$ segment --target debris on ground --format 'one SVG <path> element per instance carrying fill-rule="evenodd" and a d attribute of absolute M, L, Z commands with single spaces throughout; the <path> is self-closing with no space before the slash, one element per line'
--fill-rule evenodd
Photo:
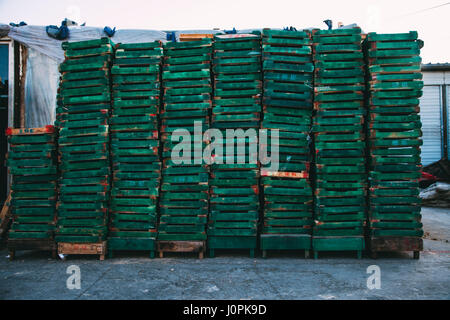
<path fill-rule="evenodd" d="M 448 208 L 450 207 L 450 184 L 443 182 L 437 182 L 424 189 L 420 193 L 420 197 L 422 200 L 422 206 L 428 206 Z"/>
<path fill-rule="evenodd" d="M 439 160 L 433 163 L 423 167 L 422 171 L 432 175 L 436 177 L 439 181 L 443 181 L 450 182 L 450 160 L 444 159 Z"/>

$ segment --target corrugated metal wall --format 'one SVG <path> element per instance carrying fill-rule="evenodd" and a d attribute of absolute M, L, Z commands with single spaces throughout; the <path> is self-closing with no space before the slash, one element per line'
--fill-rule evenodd
<path fill-rule="evenodd" d="M 422 164 L 427 165 L 441 159 L 445 156 L 444 147 L 445 135 L 447 135 L 447 141 L 450 141 L 450 132 L 449 128 L 450 118 L 450 71 L 426 71 L 422 73 L 425 86 L 423 90 L 423 95 L 420 102 L 420 112 L 422 123 L 423 136 L 422 157 Z M 447 122 L 442 118 L 447 115 Z M 446 97 L 443 97 L 445 94 L 444 90 L 446 90 Z M 447 128 L 444 128 L 445 121 Z"/>
<path fill-rule="evenodd" d="M 443 130 L 442 123 L 442 115 L 441 86 L 435 85 L 426 85 L 423 90 L 423 95 L 420 101 L 420 113 L 422 124 L 423 137 L 422 156 L 422 164 L 426 165 L 434 162 L 440 160 L 443 154 L 442 143 L 442 134 Z"/>
<path fill-rule="evenodd" d="M 447 112 L 447 143 L 450 143 L 450 85 L 446 85 L 447 101 L 446 100 Z M 448 160 L 450 160 L 450 152 L 448 152 L 447 157 Z M 450 147 L 449 145 L 448 147 Z"/>

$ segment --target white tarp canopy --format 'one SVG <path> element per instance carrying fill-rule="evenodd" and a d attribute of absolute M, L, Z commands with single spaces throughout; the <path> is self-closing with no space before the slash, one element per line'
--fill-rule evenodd
<path fill-rule="evenodd" d="M 69 26 L 69 38 L 62 41 L 49 37 L 44 26 L 24 26 L 20 27 L 11 27 L 8 36 L 30 48 L 50 57 L 60 63 L 64 58 L 64 54 L 60 44 L 65 41 L 81 41 L 101 38 L 106 36 L 103 29 L 95 27 Z M 117 30 L 113 37 L 110 38 L 116 43 L 124 43 L 151 42 L 157 40 L 166 40 L 166 33 L 161 31 L 153 30 L 131 30 L 125 29 L 123 30 Z"/>

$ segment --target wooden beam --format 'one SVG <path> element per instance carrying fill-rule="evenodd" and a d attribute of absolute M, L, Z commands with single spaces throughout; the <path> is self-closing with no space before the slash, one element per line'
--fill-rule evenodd
<path fill-rule="evenodd" d="M 38 134 L 53 133 L 54 131 L 54 126 L 51 125 L 47 125 L 49 126 L 38 128 L 8 128 L 7 130 L 7 134 L 10 135 L 29 135 Z"/>
<path fill-rule="evenodd" d="M 212 34 L 181 34 L 180 37 L 180 42 L 191 41 L 196 41 L 201 40 L 207 38 L 211 38 L 211 39 L 215 36 Z"/>
<path fill-rule="evenodd" d="M 13 75 L 14 73 L 13 82 L 13 86 L 14 94 L 12 98 L 13 100 L 13 108 L 12 110 L 13 124 L 8 127 L 19 127 L 20 121 L 20 77 L 20 43 L 16 41 L 13 41 L 13 51 L 14 53 L 12 57 L 13 61 Z"/>
<path fill-rule="evenodd" d="M 304 179 L 302 178 L 307 178 L 309 177 L 308 172 L 304 171 L 300 172 L 278 172 L 261 169 L 261 176 L 268 177 L 278 177 L 300 179 L 298 178 Z"/>
<path fill-rule="evenodd" d="M 11 191 L 8 196 L 0 213 L 0 237 L 7 231 L 7 227 L 9 223 L 10 217 L 10 209 L 11 195 Z"/>
<path fill-rule="evenodd" d="M 14 127 L 14 116 L 15 94 L 15 85 L 16 81 L 15 80 L 17 76 L 15 72 L 15 61 L 14 56 L 15 52 L 14 47 L 14 41 L 10 40 L 9 43 L 9 53 L 8 60 L 9 58 L 8 77 L 8 128 Z M 7 194 L 9 194 L 10 188 L 11 176 L 9 172 L 7 174 Z M 7 143 L 7 149 L 8 153 L 10 148 L 9 143 Z"/>
<path fill-rule="evenodd" d="M 25 107 L 26 109 L 25 102 L 25 89 L 26 79 L 27 65 L 28 49 L 23 45 L 21 45 L 21 67 L 20 88 L 20 128 L 25 128 Z"/>
<path fill-rule="evenodd" d="M 442 90 L 442 108 L 443 130 L 443 158 L 447 160 L 450 159 L 449 155 L 448 146 L 449 141 L 448 140 L 449 136 L 448 129 L 449 131 L 448 119 L 448 115 L 447 94 L 447 84 L 446 86 L 445 84 L 441 86 Z"/>
<path fill-rule="evenodd" d="M 8 59 L 9 57 L 8 76 L 8 127 L 13 127 L 14 125 L 14 105 L 15 89 L 14 87 L 16 75 L 15 73 L 14 54 L 14 45 L 13 41 L 8 42 L 9 50 L 9 54 Z"/>
<path fill-rule="evenodd" d="M 0 213 L 0 219 L 3 220 L 6 216 L 9 210 L 9 204 L 11 200 L 11 192 L 10 192 L 4 204 Z"/>

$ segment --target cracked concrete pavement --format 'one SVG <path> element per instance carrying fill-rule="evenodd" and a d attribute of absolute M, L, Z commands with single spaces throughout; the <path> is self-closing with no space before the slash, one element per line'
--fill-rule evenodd
<path fill-rule="evenodd" d="M 304 259 L 301 253 L 287 253 L 271 254 L 268 259 L 248 258 L 244 252 L 218 253 L 218 258 L 199 260 L 193 255 L 170 255 L 163 259 L 148 259 L 144 253 L 129 253 L 117 254 L 115 258 L 99 262 L 95 257 L 83 256 L 70 256 L 64 261 L 50 259 L 49 254 L 41 252 L 17 252 L 15 261 L 8 261 L 5 248 L 0 250 L 0 299 L 450 299 L 450 209 L 422 208 L 425 233 L 424 248 L 420 260 L 413 260 L 410 253 L 387 253 L 374 260 L 366 256 L 361 260 L 356 259 L 354 253 L 336 253 L 322 254 L 318 260 Z M 366 285 L 368 276 L 367 267 L 376 264 L 381 268 L 381 289 L 369 290 Z M 81 271 L 81 289 L 69 290 L 66 285 L 68 277 L 67 266 L 78 265 Z"/>

